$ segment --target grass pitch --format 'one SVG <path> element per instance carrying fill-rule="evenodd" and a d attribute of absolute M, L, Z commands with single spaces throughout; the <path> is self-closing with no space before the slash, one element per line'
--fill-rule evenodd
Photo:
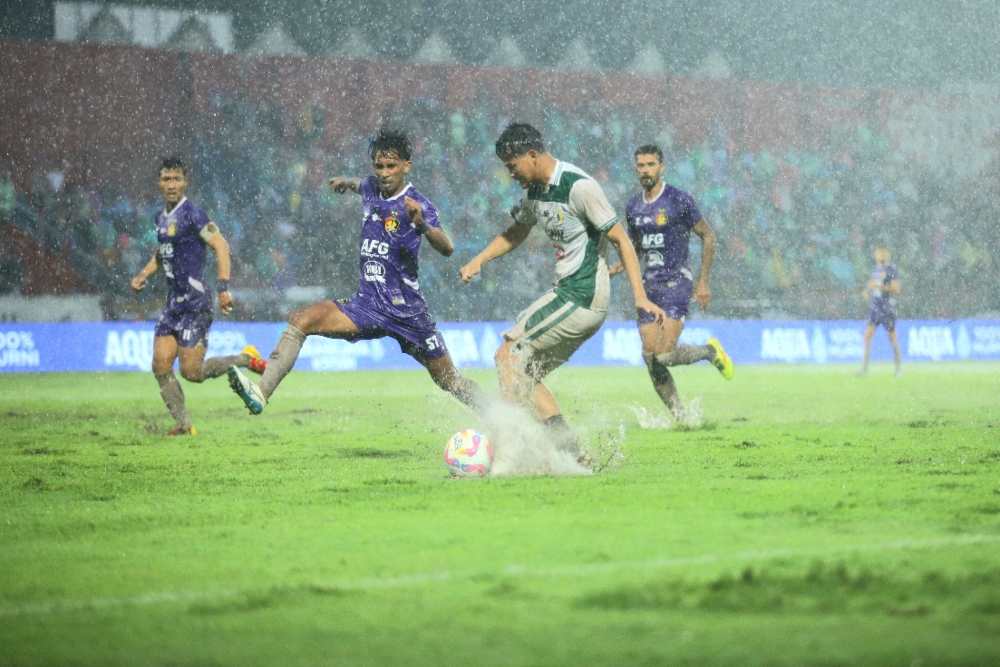
<path fill-rule="evenodd" d="M 997 664 L 1000 659 L 1000 365 L 910 365 L 898 380 L 883 366 L 861 380 L 844 367 L 742 367 L 728 384 L 704 364 L 677 372 L 682 397 L 699 397 L 706 422 L 694 430 L 642 429 L 632 408 L 659 409 L 644 372 L 633 369 L 563 369 L 550 383 L 572 422 L 597 440 L 624 427 L 623 464 L 591 477 L 525 477 L 448 480 L 440 455 L 446 436 L 477 421 L 460 406 L 438 392 L 422 372 L 291 374 L 264 416 L 249 418 L 221 380 L 185 388 L 200 435 L 193 439 L 166 439 L 167 419 L 151 375 L 0 375 L 0 665 L 321 665 Z M 492 391 L 493 373 L 472 374 Z"/>

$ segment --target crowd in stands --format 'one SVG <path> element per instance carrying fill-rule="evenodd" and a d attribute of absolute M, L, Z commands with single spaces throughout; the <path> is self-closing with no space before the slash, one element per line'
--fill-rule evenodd
<path fill-rule="evenodd" d="M 598 178 L 619 213 L 636 186 L 631 153 L 641 143 L 658 142 L 666 153 L 668 182 L 692 193 L 720 240 L 713 273 L 714 316 L 755 317 L 859 318 L 866 312 L 860 290 L 872 266 L 872 247 L 882 243 L 891 249 L 905 285 L 900 310 L 902 317 L 966 316 L 999 311 L 1000 265 L 989 249 L 997 246 L 995 181 L 952 179 L 906 161 L 898 147 L 876 128 L 849 126 L 823 150 L 794 147 L 753 151 L 740 147 L 722 126 L 697 145 L 680 145 L 669 126 L 634 114 L 596 108 L 567 114 L 551 108 L 528 120 L 540 125 L 556 157 L 575 163 Z M 278 109 L 253 99 L 219 95 L 212 100 L 211 121 L 198 128 L 186 156 L 192 168 L 190 196 L 216 220 L 233 247 L 236 294 L 244 317 L 280 319 L 295 301 L 296 288 L 315 286 L 330 296 L 349 296 L 357 286 L 360 209 L 356 197 L 331 193 L 325 182 L 333 175 L 365 175 L 370 172 L 366 136 L 329 136 L 321 108 L 307 107 L 291 118 Z M 466 109 L 449 109 L 432 99 L 415 99 L 385 120 L 408 131 L 415 144 L 413 183 L 436 203 L 457 250 L 451 259 L 423 253 L 420 282 L 438 320 L 509 319 L 551 283 L 551 252 L 542 233 L 532 233 L 525 247 L 487 267 L 482 279 L 466 286 L 457 281 L 457 268 L 510 222 L 507 212 L 521 194 L 493 153 L 493 143 L 506 122 L 486 101 Z M 62 179 L 63 170 L 35 174 L 24 191 L 15 191 L 10 171 L 0 171 L 0 222 L 14 222 L 31 233 L 47 252 L 71 259 L 83 290 L 102 293 L 107 318 L 149 317 L 162 303 L 162 290 L 137 298 L 129 293 L 128 280 L 155 249 L 152 217 L 161 205 L 152 186 L 144 198 L 110 183 Z M 20 274 L 17 257 L 6 251 L 0 254 L 0 290 L 16 291 Z M 631 298 L 618 277 L 613 317 L 632 318 Z M 155 183 L 156 159 L 149 159 L 150 185 Z"/>

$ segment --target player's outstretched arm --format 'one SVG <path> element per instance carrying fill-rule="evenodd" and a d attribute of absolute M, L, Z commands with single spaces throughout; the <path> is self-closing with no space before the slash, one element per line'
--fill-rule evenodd
<path fill-rule="evenodd" d="M 647 296 L 642 281 L 638 258 L 631 242 L 621 223 L 616 223 L 607 233 L 608 238 L 615 246 L 621 260 L 624 270 L 633 292 L 634 301 L 637 309 L 653 315 L 658 323 L 662 323 L 666 317 L 664 311 L 658 306 L 650 301 Z"/>
<path fill-rule="evenodd" d="M 139 291 L 144 288 L 149 277 L 155 273 L 158 268 L 158 255 L 155 250 L 153 255 L 144 267 L 131 279 L 130 284 L 133 290 Z"/>
<path fill-rule="evenodd" d="M 329 186 L 334 192 L 340 194 L 349 191 L 356 193 L 359 193 L 360 189 L 361 179 L 354 177 L 337 176 L 329 179 Z"/>
<path fill-rule="evenodd" d="M 710 282 L 709 277 L 714 258 L 716 243 L 716 235 L 705 219 L 701 219 L 692 229 L 700 238 L 702 243 L 702 254 L 698 280 L 694 286 L 693 297 L 703 310 L 707 308 L 711 299 Z"/>
<path fill-rule="evenodd" d="M 404 205 L 410 219 L 410 223 L 418 234 L 423 234 L 434 249 L 445 257 L 450 257 L 455 248 L 449 236 L 441 227 L 433 227 L 426 224 L 423 214 L 423 206 L 416 200 L 408 196 L 404 200 Z"/>
<path fill-rule="evenodd" d="M 224 314 L 229 314 L 233 307 L 233 299 L 228 287 L 231 274 L 231 254 L 230 247 L 227 241 L 213 222 L 209 222 L 202 230 L 202 237 L 207 245 L 212 249 L 216 257 L 218 301 L 220 309 Z"/>
<path fill-rule="evenodd" d="M 521 244 L 531 231 L 531 226 L 515 223 L 498 235 L 478 254 L 460 269 L 460 277 L 463 282 L 467 283 L 474 279 L 481 271 L 483 265 L 510 252 Z"/>

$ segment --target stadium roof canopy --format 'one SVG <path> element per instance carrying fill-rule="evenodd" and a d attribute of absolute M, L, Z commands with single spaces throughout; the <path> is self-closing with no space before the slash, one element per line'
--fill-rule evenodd
<path fill-rule="evenodd" d="M 582 42 L 591 65 L 604 71 L 648 66 L 644 52 L 650 45 L 662 55 L 664 68 L 673 73 L 693 73 L 716 51 L 736 78 L 803 81 L 834 85 L 945 85 L 956 81 L 1000 84 L 1000 48 L 996 48 L 1000 11 L 998 0 L 837 0 L 670 0 L 657 6 L 642 2 L 524 0 L 502 3 L 478 3 L 459 0 L 271 0 L 263 3 L 228 0 L 115 0 L 107 4 L 80 0 L 22 0 L 0 3 L 0 38 L 52 39 L 56 33 L 56 7 L 75 4 L 92 11 L 108 6 L 114 14 L 124 7 L 177 15 L 225 15 L 231 17 L 231 43 L 220 21 L 207 20 L 214 41 L 224 52 L 247 50 L 278 23 L 308 55 L 349 51 L 353 56 L 410 61 L 436 32 L 457 62 L 475 64 L 508 61 L 517 67 L 520 58 L 507 48 L 512 39 L 530 67 L 567 66 L 566 53 Z M 102 21 L 92 32 L 103 40 L 122 39 L 121 30 Z M 133 34 L 136 43 L 159 47 L 169 31 L 146 43 Z M 120 23 L 126 33 L 133 28 L 128 22 Z"/>
<path fill-rule="evenodd" d="M 252 44 L 244 51 L 250 55 L 273 56 L 282 55 L 288 55 L 303 56 L 305 52 L 286 31 L 282 23 L 275 23 L 267 30 L 258 35 Z"/>

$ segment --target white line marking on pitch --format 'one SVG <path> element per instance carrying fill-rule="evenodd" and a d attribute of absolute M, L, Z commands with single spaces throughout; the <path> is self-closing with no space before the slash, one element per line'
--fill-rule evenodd
<path fill-rule="evenodd" d="M 919 540 L 898 540 L 886 542 L 845 546 L 832 546 L 823 550 L 786 548 L 742 551 L 725 554 L 711 554 L 681 557 L 566 565 L 543 568 L 512 564 L 501 567 L 494 571 L 431 572 L 383 578 L 365 578 L 324 583 L 305 583 L 289 587 L 289 591 L 318 589 L 353 591 L 388 590 L 443 582 L 492 578 L 498 575 L 511 578 L 548 577 L 574 577 L 628 570 L 655 570 L 690 565 L 702 565 L 728 561 L 761 561 L 787 557 L 827 557 L 831 555 L 858 552 L 881 552 L 1000 543 L 1000 535 L 967 535 Z M 100 597 L 81 600 L 60 600 L 28 603 L 0 608 L 0 617 L 31 616 L 94 610 L 224 600 L 268 592 L 267 588 L 255 589 L 203 591 L 165 591 L 118 597 Z"/>

